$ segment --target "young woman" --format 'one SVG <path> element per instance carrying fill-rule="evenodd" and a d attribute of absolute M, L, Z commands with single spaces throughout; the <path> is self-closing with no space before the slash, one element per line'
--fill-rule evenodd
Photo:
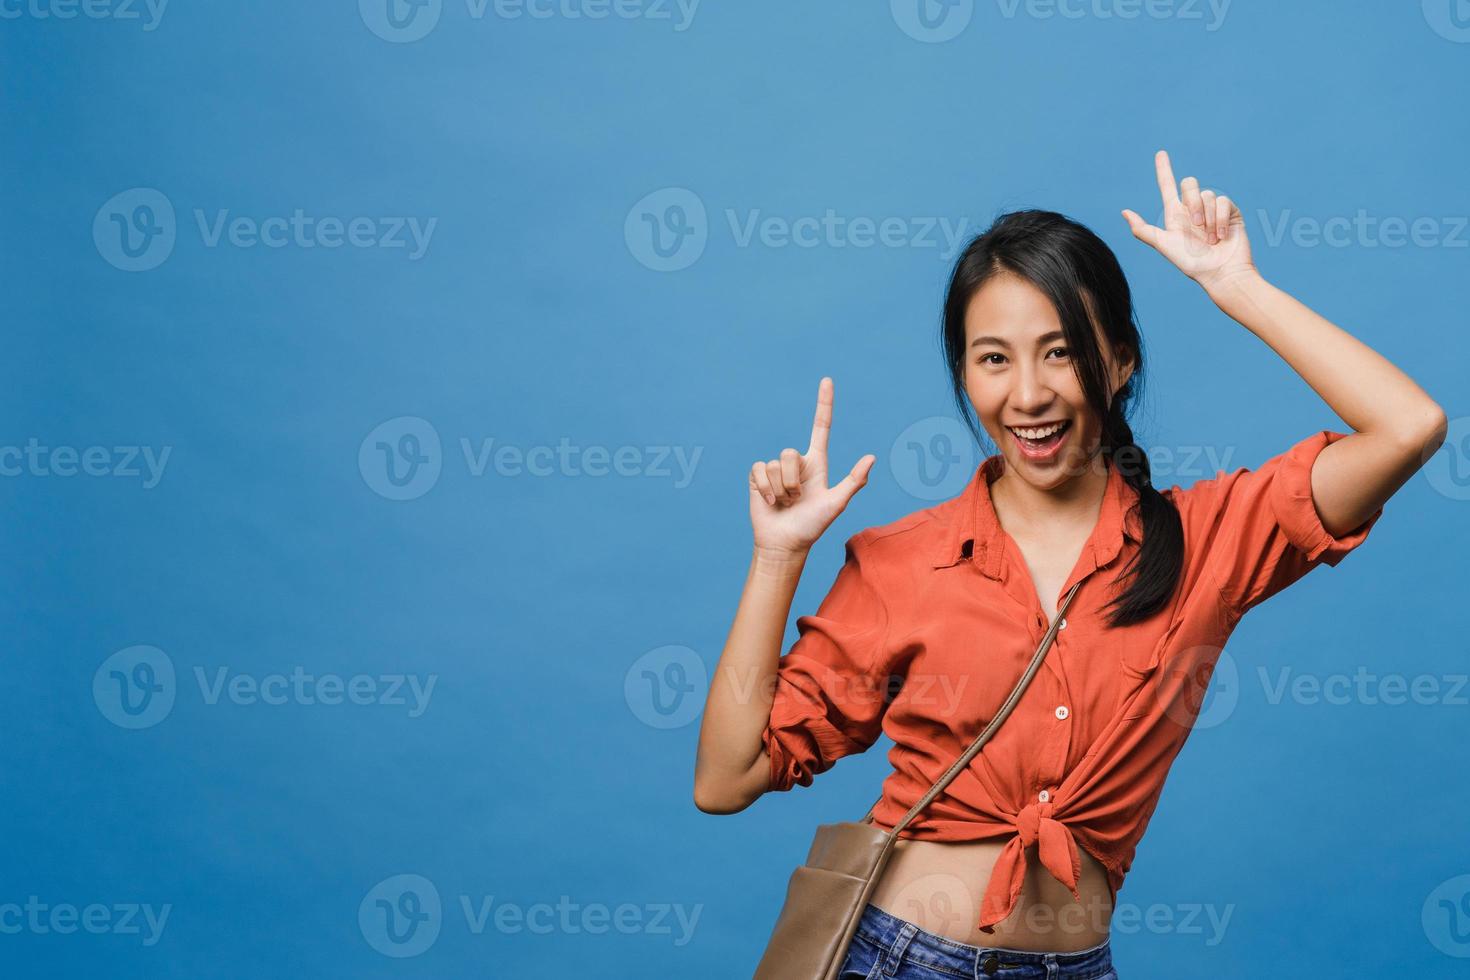
<path fill-rule="evenodd" d="M 966 748 L 1009 695 L 1072 586 L 1081 583 L 1031 686 L 975 760 L 906 828 L 859 924 L 840 977 L 947 978 L 997 974 L 1010 978 L 1114 978 L 1108 932 L 1114 901 L 1174 759 L 1193 725 L 1214 663 L 1243 614 L 1323 563 L 1335 565 L 1366 538 L 1386 502 L 1444 441 L 1447 420 L 1439 405 L 1390 362 L 1263 279 L 1252 260 L 1241 212 L 1190 176 L 1177 186 L 1165 151 L 1155 161 L 1165 212 L 1161 229 L 1124 210 L 1131 231 L 1199 284 L 1217 305 L 1282 357 L 1354 431 L 1312 433 L 1262 465 L 1159 491 L 1126 420 L 1144 367 L 1130 292 L 1113 252 L 1089 230 L 1054 212 L 1024 211 L 1001 216 L 957 261 L 944 304 L 943 347 L 959 411 L 979 440 L 970 410 L 1000 451 L 982 462 L 962 495 L 847 539 L 844 565 L 816 614 L 798 617 L 799 640 L 781 657 L 785 621 L 809 549 L 867 480 L 875 456 L 865 455 L 839 483 L 829 487 L 827 449 L 833 404 L 832 380 L 822 378 L 809 448 L 753 465 L 749 481 L 754 553 L 738 611 L 714 677 L 702 723 L 693 795 L 705 813 L 736 813 L 767 791 L 787 791 L 888 734 L 896 744 L 873 822 L 890 830 Z"/>

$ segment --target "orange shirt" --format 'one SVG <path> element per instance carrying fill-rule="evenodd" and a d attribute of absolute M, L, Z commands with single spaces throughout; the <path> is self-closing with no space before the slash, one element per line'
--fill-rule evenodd
<path fill-rule="evenodd" d="M 1082 581 L 1043 665 L 1011 714 L 972 762 L 903 832 L 903 838 L 966 842 L 1010 835 L 984 893 L 978 928 L 988 928 L 1010 915 L 1022 885 L 1028 846 L 1079 902 L 1080 845 L 1101 862 L 1115 897 L 1161 793 L 1168 770 L 1192 728 L 1213 666 L 1242 614 L 1323 563 L 1334 565 L 1364 540 L 1383 509 L 1342 538 L 1324 529 L 1311 498 L 1310 471 L 1320 450 L 1346 434 L 1323 430 L 1262 464 L 1160 491 L 1181 512 L 1185 563 L 1177 592 L 1157 615 L 1128 627 L 1106 629 L 1101 606 L 1117 592 L 1119 572 L 1139 548 L 1138 494 L 1111 464 L 1099 518 L 1054 606 L 1074 583 Z M 1003 455 L 985 459 L 962 495 L 887 524 L 863 530 L 846 540 L 844 564 L 816 613 L 797 618 L 799 637 L 779 663 L 770 723 L 763 735 L 773 792 L 806 785 L 844 756 L 864 751 L 884 732 L 895 742 L 874 823 L 890 830 L 979 734 L 1021 677 L 1048 626 L 1020 549 L 998 523 L 988 485 L 1004 468 Z"/>

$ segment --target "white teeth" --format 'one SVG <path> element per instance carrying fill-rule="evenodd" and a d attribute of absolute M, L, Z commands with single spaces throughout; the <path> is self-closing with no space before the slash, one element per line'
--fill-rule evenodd
<path fill-rule="evenodd" d="M 1036 440 L 1044 439 L 1052 435 L 1065 426 L 1067 422 L 1061 422 L 1042 428 L 1024 428 L 1010 427 L 1013 432 L 1025 438 Z"/>

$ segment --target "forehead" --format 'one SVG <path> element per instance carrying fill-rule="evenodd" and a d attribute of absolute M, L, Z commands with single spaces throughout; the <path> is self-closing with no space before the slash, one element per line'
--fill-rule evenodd
<path fill-rule="evenodd" d="M 1011 341 L 1022 340 L 1061 329 L 1060 317 L 1045 294 L 1027 280 L 1010 273 L 1000 273 L 990 278 L 970 299 L 965 316 L 965 330 L 967 341 L 982 334 L 1003 337 Z"/>
<path fill-rule="evenodd" d="M 1062 331 L 1061 318 L 1048 296 L 1028 280 L 1009 272 L 1001 272 L 991 277 L 970 299 L 965 316 L 965 342 L 967 346 L 983 336 L 997 338 L 1013 346 L 1019 346 Z M 1094 336 L 1102 345 L 1104 336 L 1093 301 L 1085 289 L 1082 293 L 1083 308 L 1087 311 Z"/>

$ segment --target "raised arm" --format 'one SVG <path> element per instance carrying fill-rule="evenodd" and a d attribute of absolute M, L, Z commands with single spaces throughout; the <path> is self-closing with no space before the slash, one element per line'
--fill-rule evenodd
<path fill-rule="evenodd" d="M 1241 212 L 1230 198 L 1201 188 L 1193 176 L 1176 185 L 1168 154 L 1161 149 L 1155 156 L 1156 173 L 1164 208 L 1164 229 L 1149 225 L 1127 208 L 1122 212 L 1134 235 L 1157 250 L 1202 287 L 1219 308 L 1249 330 L 1287 362 L 1354 432 L 1323 447 L 1311 470 L 1311 495 L 1324 529 L 1335 536 L 1347 534 L 1370 518 L 1441 446 L 1448 430 L 1445 412 L 1411 378 L 1371 348 L 1264 279 L 1253 262 Z"/>
<path fill-rule="evenodd" d="M 735 618 L 712 680 L 701 724 L 694 781 L 694 802 L 699 809 L 713 814 L 741 811 L 771 787 L 771 761 L 762 739 L 771 719 L 772 691 L 778 670 L 787 617 L 809 550 L 866 482 L 876 456 L 864 455 L 843 480 L 829 488 L 827 454 L 833 403 L 833 384 L 830 378 L 821 379 L 810 443 L 805 455 L 790 447 L 776 459 L 753 464 L 748 481 L 754 547 L 750 566 Z"/>

